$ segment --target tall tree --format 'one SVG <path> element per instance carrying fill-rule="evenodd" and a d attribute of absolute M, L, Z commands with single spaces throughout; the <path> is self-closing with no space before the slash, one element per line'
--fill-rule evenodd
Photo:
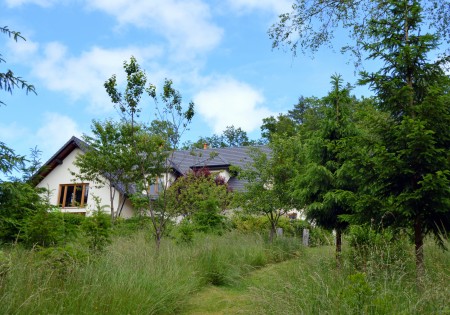
<path fill-rule="evenodd" d="M 323 228 L 336 230 L 336 255 L 339 262 L 342 240 L 342 233 L 349 224 L 340 217 L 352 212 L 352 192 L 355 188 L 352 179 L 347 177 L 343 159 L 340 154 L 344 146 L 348 144 L 347 140 L 356 134 L 355 127 L 351 121 L 350 110 L 353 100 L 350 96 L 350 86 L 344 87 L 340 76 L 334 75 L 331 82 L 333 87 L 331 92 L 322 100 L 324 108 L 324 117 L 320 122 L 319 129 L 311 132 L 308 138 L 303 141 L 303 157 L 300 162 L 299 171 L 292 182 L 293 195 L 296 199 L 300 207 L 305 209 L 307 218 Z"/>
<path fill-rule="evenodd" d="M 10 174 L 13 170 L 24 166 L 24 157 L 16 154 L 13 149 L 9 148 L 6 144 L 0 141 L 0 172 L 7 174 Z M 36 94 L 34 86 L 28 83 L 20 77 L 16 76 L 12 70 L 9 69 L 5 72 L 0 72 L 0 89 L 10 93 L 16 88 L 25 89 L 26 93 L 31 92 Z M 0 33 L 6 34 L 7 36 L 12 37 L 16 41 L 19 39 L 25 40 L 25 38 L 18 32 L 11 30 L 7 26 L 3 27 L 0 27 Z M 0 53 L 0 63 L 6 62 L 2 57 Z M 0 100 L 0 106 L 6 104 Z"/>
<path fill-rule="evenodd" d="M 207 145 L 208 147 L 215 148 L 232 147 L 245 146 L 260 145 L 265 143 L 261 140 L 250 140 L 247 134 L 247 132 L 239 127 L 237 128 L 233 126 L 227 126 L 225 130 L 219 135 L 215 134 L 209 137 L 200 137 L 195 143 L 189 142 L 184 144 L 183 147 L 185 149 L 200 149 Z"/>
<path fill-rule="evenodd" d="M 339 47 L 343 52 L 350 52 L 355 56 L 354 62 L 359 65 L 364 57 L 362 53 L 365 49 L 362 44 L 367 38 L 371 36 L 367 26 L 369 22 L 381 19 L 388 12 L 391 1 L 387 0 L 351 0 L 347 1 L 337 0 L 293 0 L 292 11 L 280 15 L 277 23 L 273 25 L 269 31 L 269 35 L 273 42 L 273 48 L 284 45 L 288 46 L 295 55 L 298 51 L 302 53 L 314 53 L 324 46 L 333 47 L 336 32 L 347 31 L 351 41 L 337 41 L 341 46 L 344 42 L 349 43 Z M 424 9 L 422 16 L 426 27 L 448 44 L 450 43 L 450 2 L 445 0 L 423 0 L 416 2 L 421 4 Z M 445 50 L 449 53 L 450 48 L 447 46 Z"/>
<path fill-rule="evenodd" d="M 423 239 L 428 234 L 433 234 L 442 245 L 446 233 L 450 228 L 450 131 L 448 127 L 450 123 L 450 80 L 440 67 L 441 60 L 432 63 L 428 59 L 429 53 L 438 47 L 438 38 L 436 34 L 423 33 L 423 13 L 419 1 L 386 1 L 386 12 L 375 20 L 370 20 L 367 28 L 368 40 L 363 43 L 363 48 L 369 52 L 370 58 L 383 61 L 384 65 L 380 70 L 374 73 L 362 73 L 361 83 L 368 84 L 377 94 L 378 106 L 390 115 L 390 123 L 381 126 L 377 131 L 382 142 L 373 150 L 372 161 L 377 171 L 376 180 L 370 184 L 371 189 L 369 193 L 378 198 L 383 206 L 382 214 L 396 219 L 389 224 L 411 228 L 414 236 L 417 273 L 419 279 L 424 274 Z"/>
<path fill-rule="evenodd" d="M 26 93 L 32 92 L 36 94 L 35 87 L 24 80 L 20 77 L 16 76 L 12 70 L 9 69 L 5 72 L 0 72 L 0 90 L 4 90 L 10 93 L 16 88 L 25 89 Z M 0 27 L 0 33 L 5 34 L 17 42 L 17 39 L 26 40 L 19 32 L 11 30 L 6 26 L 4 27 Z M 2 57 L 0 53 L 0 63 L 6 62 Z M 4 102 L 0 101 L 0 105 L 4 105 Z"/>

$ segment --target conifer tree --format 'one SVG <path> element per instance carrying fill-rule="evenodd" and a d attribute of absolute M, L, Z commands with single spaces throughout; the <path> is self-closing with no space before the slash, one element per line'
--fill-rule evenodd
<path fill-rule="evenodd" d="M 353 100 L 350 96 L 350 88 L 342 86 L 342 80 L 340 76 L 334 75 L 331 81 L 333 88 L 329 95 L 323 99 L 324 107 L 324 116 L 320 122 L 319 129 L 312 132 L 307 140 L 303 144 L 303 157 L 299 163 L 300 167 L 299 172 L 292 182 L 293 194 L 299 204 L 299 208 L 305 208 L 307 218 L 323 228 L 336 230 L 336 254 L 338 259 L 341 251 L 342 233 L 349 223 L 341 219 L 342 215 L 351 213 L 351 192 L 354 188 L 351 178 L 347 178 L 344 168 L 344 161 L 341 157 L 342 146 L 347 144 L 346 139 L 356 134 L 350 118 L 350 105 Z"/>

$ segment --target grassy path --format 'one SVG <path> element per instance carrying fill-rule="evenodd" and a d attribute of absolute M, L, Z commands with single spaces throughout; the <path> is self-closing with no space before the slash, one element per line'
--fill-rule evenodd
<path fill-rule="evenodd" d="M 209 286 L 193 296 L 183 314 L 186 315 L 207 315 L 250 314 L 255 314 L 255 305 L 256 301 L 253 301 L 253 296 L 251 291 L 253 287 L 257 287 L 259 283 L 264 283 L 271 282 L 276 277 L 279 270 L 284 268 L 287 264 L 298 264 L 300 259 L 294 259 L 280 263 L 268 265 L 251 273 L 236 286 L 221 287 L 213 286 Z"/>
<path fill-rule="evenodd" d="M 287 262 L 284 262 L 279 264 L 266 266 L 253 272 L 237 286 L 219 287 L 212 285 L 194 295 L 190 301 L 184 315 L 201 315 L 205 314 L 216 315 L 239 314 L 250 314 L 254 313 L 254 306 L 250 289 L 261 281 L 270 281 L 276 274 L 277 269 Z"/>

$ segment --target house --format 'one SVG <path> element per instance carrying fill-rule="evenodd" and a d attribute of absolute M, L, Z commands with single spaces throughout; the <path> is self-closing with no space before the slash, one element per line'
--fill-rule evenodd
<path fill-rule="evenodd" d="M 63 212 L 76 213 L 84 215 L 89 215 L 96 207 L 94 196 L 100 198 L 102 205 L 110 205 L 110 191 L 108 187 L 101 186 L 97 183 L 93 182 L 79 182 L 71 172 L 78 173 L 79 169 L 73 164 L 77 155 L 82 154 L 87 151 L 88 145 L 77 137 L 73 137 L 61 147 L 43 166 L 38 173 L 32 177 L 38 188 L 46 188 L 49 192 L 49 202 L 53 205 L 59 206 Z M 119 184 L 114 186 L 114 192 L 118 198 L 114 198 L 114 208 L 119 209 L 122 217 L 126 218 L 134 216 L 133 209 L 130 201 L 127 197 L 124 190 Z"/>
<path fill-rule="evenodd" d="M 59 206 L 63 212 L 77 213 L 85 215 L 89 215 L 95 208 L 94 196 L 99 197 L 103 205 L 110 206 L 110 189 L 93 182 L 79 182 L 71 173 L 78 173 L 79 169 L 74 164 L 76 156 L 85 152 L 88 148 L 87 143 L 73 136 L 69 141 L 62 146 L 44 165 L 34 177 L 37 187 L 47 188 L 50 193 L 49 200 L 51 204 Z M 231 166 L 246 167 L 251 161 L 249 154 L 251 147 L 209 148 L 205 145 L 204 149 L 188 150 L 181 150 L 173 152 L 169 159 L 171 173 L 167 174 L 162 174 L 155 185 L 150 188 L 150 193 L 156 197 L 165 181 L 173 182 L 179 177 L 191 171 L 206 167 L 211 173 L 223 177 L 233 191 L 242 191 L 245 185 L 245 181 L 238 179 L 230 169 Z M 134 215 L 133 207 L 121 183 L 114 183 L 114 192 L 119 198 L 114 198 L 114 208 L 119 209 L 121 217 L 128 218 Z M 257 147 L 268 154 L 270 150 L 266 145 Z"/>

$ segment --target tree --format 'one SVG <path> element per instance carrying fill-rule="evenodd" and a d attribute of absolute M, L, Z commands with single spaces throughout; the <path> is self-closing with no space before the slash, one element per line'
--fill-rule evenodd
<path fill-rule="evenodd" d="M 246 180 L 245 191 L 241 193 L 237 193 L 236 199 L 237 205 L 243 208 L 247 213 L 266 216 L 270 223 L 270 229 L 269 240 L 273 241 L 280 217 L 293 208 L 293 203 L 289 191 L 288 183 L 292 174 L 290 167 L 292 162 L 289 158 L 295 155 L 285 151 L 293 148 L 285 144 L 284 140 L 281 136 L 278 140 L 271 143 L 272 152 L 269 154 L 257 148 L 250 151 L 249 155 L 252 160 L 244 169 L 237 169 L 239 178 Z"/>
<path fill-rule="evenodd" d="M 109 188 L 109 206 L 111 217 L 111 222 L 114 223 L 115 219 L 119 216 L 126 199 L 126 195 L 130 194 L 132 190 L 132 185 L 136 178 L 132 171 L 134 164 L 134 156 L 130 146 L 132 127 L 126 123 L 119 123 L 109 120 L 102 122 L 93 120 L 91 128 L 92 136 L 87 135 L 83 135 L 83 139 L 87 145 L 85 153 L 77 156 L 73 164 L 80 169 L 78 173 L 72 172 L 74 176 L 82 181 L 92 181 L 96 185 Z M 121 196 L 117 193 L 119 188 L 126 194 Z M 138 129 L 135 124 L 134 129 Z"/>
<path fill-rule="evenodd" d="M 171 161 L 175 150 L 178 148 L 182 134 L 186 131 L 188 125 L 194 116 L 194 105 L 191 101 L 184 110 L 181 94 L 173 88 L 173 82 L 166 79 L 161 93 L 158 95 L 155 86 L 151 84 L 147 85 L 147 77 L 145 73 L 140 67 L 135 58 L 131 57 L 129 62 L 124 62 L 124 69 L 127 75 L 127 83 L 124 94 L 119 92 L 115 75 L 105 82 L 105 88 L 113 103 L 118 105 L 122 115 L 122 119 L 131 126 L 131 135 L 128 142 L 133 157 L 132 162 L 133 166 L 130 178 L 136 179 L 136 192 L 133 196 L 132 200 L 137 208 L 143 209 L 144 213 L 149 215 L 152 223 L 152 231 L 158 249 L 168 221 L 172 215 L 167 204 L 166 193 L 173 180 L 170 175 L 173 166 Z M 157 119 L 152 122 L 150 126 L 135 128 L 135 121 L 140 111 L 140 100 L 146 94 L 155 101 L 156 107 L 156 115 Z M 151 187 L 156 184 L 161 187 L 157 202 L 155 202 L 155 197 L 151 192 Z"/>
<path fill-rule="evenodd" d="M 12 93 L 14 88 L 18 88 L 25 89 L 26 93 L 32 92 L 36 95 L 35 87 L 24 80 L 20 77 L 16 76 L 15 75 L 12 70 L 8 70 L 4 73 L 0 73 L 0 90 L 4 90 L 8 92 Z M 7 35 L 13 38 L 16 43 L 18 39 L 27 40 L 18 32 L 10 30 L 7 26 L 3 27 L 0 27 L 0 32 Z M 0 53 L 0 63 L 5 62 Z M 0 105 L 5 104 L 0 99 Z"/>
<path fill-rule="evenodd" d="M 380 144 L 371 150 L 371 162 L 377 172 L 373 182 L 367 184 L 369 189 L 368 193 L 376 197 L 381 209 L 381 215 L 395 219 L 383 223 L 412 229 L 414 237 L 417 273 L 419 280 L 424 274 L 423 239 L 428 234 L 433 234 L 441 245 L 450 225 L 450 156 L 450 97 L 449 92 L 450 80 L 440 67 L 440 60 L 434 63 L 428 62 L 428 54 L 439 45 L 437 35 L 421 32 L 423 12 L 418 1 L 386 1 L 387 10 L 384 15 L 376 20 L 370 20 L 366 31 L 370 40 L 363 43 L 363 47 L 370 53 L 369 58 L 383 61 L 384 65 L 380 70 L 374 73 L 362 73 L 361 83 L 370 85 L 377 95 L 378 106 L 389 114 L 389 124 L 381 125 L 377 130 Z"/>
<path fill-rule="evenodd" d="M 0 240 L 3 242 L 10 242 L 17 241 L 23 233 L 26 221 L 26 219 L 40 212 L 44 212 L 48 210 L 48 202 L 47 204 L 39 194 L 44 192 L 36 189 L 27 183 L 18 181 L 12 182 L 0 182 Z"/>
<path fill-rule="evenodd" d="M 352 43 L 339 48 L 344 52 L 351 52 L 355 57 L 355 64 L 359 65 L 363 59 L 362 52 L 366 50 L 362 44 L 371 36 L 367 26 L 370 21 L 375 21 L 383 18 L 388 12 L 391 1 L 385 0 L 351 0 L 347 1 L 335 0 L 295 0 L 292 6 L 292 12 L 279 15 L 279 21 L 270 28 L 269 35 L 273 42 L 274 48 L 284 45 L 288 46 L 295 56 L 298 50 L 302 53 L 316 53 L 321 46 L 333 47 L 336 30 L 347 30 Z M 422 18 L 426 21 L 425 26 L 448 44 L 450 43 L 450 8 L 449 1 L 435 0 L 415 1 L 424 8 Z"/>
<path fill-rule="evenodd" d="M 297 133 L 297 129 L 298 125 L 287 115 L 279 114 L 277 118 L 271 116 L 263 119 L 263 123 L 261 127 L 261 134 L 262 138 L 267 139 L 267 141 L 271 142 L 274 136 L 274 134 L 283 135 L 286 137 L 292 137 Z"/>
<path fill-rule="evenodd" d="M 344 148 L 347 139 L 355 135 L 355 130 L 350 118 L 350 105 L 353 100 L 350 95 L 350 88 L 342 86 L 342 78 L 334 74 L 331 81 L 333 87 L 331 92 L 322 100 L 324 108 L 324 116 L 320 123 L 318 130 L 310 133 L 309 137 L 302 144 L 303 157 L 299 164 L 299 170 L 292 182 L 293 195 L 296 199 L 300 207 L 306 210 L 307 219 L 326 229 L 334 229 L 336 233 L 336 256 L 339 262 L 342 240 L 342 233 L 349 224 L 341 216 L 352 212 L 352 193 L 356 188 L 351 178 L 347 177 L 344 161 L 339 154 Z"/>
<path fill-rule="evenodd" d="M 24 162 L 24 157 L 19 155 L 15 154 L 15 152 L 4 143 L 0 141 L 0 172 L 7 174 L 11 173 L 15 169 L 22 167 Z M 5 72 L 0 72 L 0 90 L 4 90 L 12 94 L 13 88 L 18 88 L 25 89 L 28 95 L 28 92 L 32 92 L 36 94 L 34 86 L 29 84 L 24 80 L 20 77 L 15 76 L 12 70 L 8 70 Z M 7 35 L 12 38 L 16 41 L 19 39 L 25 40 L 25 38 L 18 32 L 10 30 L 7 26 L 3 27 L 0 27 L 0 32 Z M 0 63 L 5 62 L 0 53 Z M 0 100 L 0 105 L 6 104 Z"/>
<path fill-rule="evenodd" d="M 322 100 L 315 97 L 306 97 L 300 96 L 296 105 L 294 105 L 293 109 L 289 110 L 287 114 L 281 114 L 276 118 L 272 116 L 267 118 L 263 119 L 263 124 L 261 127 L 262 138 L 266 139 L 271 143 L 274 134 L 283 135 L 285 137 L 289 137 L 306 134 L 312 130 L 318 129 L 318 122 L 323 115 L 320 110 L 322 107 Z"/>
<path fill-rule="evenodd" d="M 382 124 L 385 128 L 377 128 L 378 145 L 369 149 L 368 159 L 359 165 L 372 165 L 376 171 L 363 168 L 359 172 L 366 171 L 374 181 L 368 183 L 365 198 L 375 204 L 385 223 L 412 228 L 414 233 L 417 274 L 419 279 L 424 274 L 423 255 L 423 238 L 429 233 L 434 234 L 442 244 L 442 230 L 449 230 L 449 142 L 448 127 L 449 123 L 448 78 L 441 70 L 449 60 L 450 26 L 450 1 L 385 0 L 373 1 L 345 1 L 329 0 L 325 1 L 297 1 L 293 7 L 293 12 L 281 15 L 278 24 L 273 26 L 270 32 L 274 47 L 285 43 L 295 52 L 315 51 L 324 44 L 331 44 L 336 28 L 348 29 L 354 43 L 341 49 L 354 52 L 356 65 L 360 63 L 364 52 L 368 53 L 368 59 L 381 60 L 384 64 L 378 72 L 372 73 L 362 72 L 361 84 L 369 84 L 377 94 L 377 105 L 389 114 L 388 123 Z M 429 53 L 438 49 L 438 40 L 443 44 L 444 54 L 434 63 L 429 62 Z M 423 28 L 432 32 L 423 34 Z M 395 218 L 389 223 L 387 217 Z"/>
<path fill-rule="evenodd" d="M 264 144 L 264 140 L 250 140 L 246 132 L 239 127 L 237 129 L 233 126 L 227 126 L 221 135 L 214 134 L 210 137 L 200 137 L 197 141 L 193 143 L 189 142 L 184 144 L 183 147 L 185 149 L 202 149 L 206 145 L 211 148 L 236 147 L 242 146 L 246 146 L 259 145 Z"/>

